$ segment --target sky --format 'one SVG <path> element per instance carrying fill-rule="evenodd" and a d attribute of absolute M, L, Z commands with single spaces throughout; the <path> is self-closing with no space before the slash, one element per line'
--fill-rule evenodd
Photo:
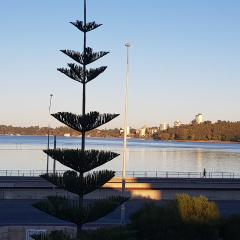
<path fill-rule="evenodd" d="M 131 42 L 130 55 L 129 98 L 129 125 L 136 128 L 144 126 L 158 126 L 162 122 L 171 123 L 177 119 L 187 123 L 191 121 L 197 113 L 203 113 L 205 120 L 215 121 L 220 120 L 240 121 L 239 101 L 240 77 L 240 0 L 203 0 L 199 1 L 189 0 L 150 0 L 146 1 L 132 0 L 88 0 L 88 20 L 103 23 L 102 27 L 88 34 L 88 45 L 97 51 L 102 50 L 110 51 L 109 55 L 94 63 L 91 67 L 108 66 L 107 70 L 98 78 L 87 84 L 87 111 L 98 111 L 102 113 L 118 113 L 122 115 L 103 127 L 110 128 L 123 126 L 124 96 L 124 87 L 126 64 L 126 53 L 125 42 Z M 0 79 L 1 83 L 0 92 L 0 124 L 19 126 L 41 125 L 59 126 L 60 124 L 48 115 L 49 97 L 53 93 L 52 112 L 67 111 L 80 114 L 82 101 L 82 86 L 57 71 L 57 67 L 66 67 L 72 60 L 58 50 L 63 49 L 69 49 L 81 51 L 83 44 L 83 34 L 68 22 L 83 19 L 83 8 L 82 0 L 44 0 L 40 1 L 26 0 L 8 0 L 1 2 L 0 13 Z"/>

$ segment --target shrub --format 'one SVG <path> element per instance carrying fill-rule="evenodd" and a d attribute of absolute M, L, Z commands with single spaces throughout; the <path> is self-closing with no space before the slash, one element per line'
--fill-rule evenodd
<path fill-rule="evenodd" d="M 150 204 L 146 205 L 139 211 L 131 216 L 131 226 L 134 231 L 136 229 L 137 239 L 150 240 L 176 240 L 174 239 L 183 240 L 216 240 L 219 238 L 218 229 L 219 211 L 215 204 L 210 202 L 204 197 L 192 197 L 184 194 L 177 196 L 176 200 L 163 207 L 155 204 Z"/>
<path fill-rule="evenodd" d="M 165 239 L 169 240 L 174 239 L 182 239 L 180 236 L 180 218 L 175 210 L 172 205 L 168 205 L 164 207 L 160 207 L 154 204 L 147 204 L 139 211 L 131 216 L 131 226 L 137 233 L 137 239 L 145 239 L 152 240 Z"/>
<path fill-rule="evenodd" d="M 219 211 L 215 203 L 211 202 L 209 202 L 207 198 L 202 196 L 196 197 L 190 197 L 189 195 L 185 194 L 180 194 L 182 195 L 177 195 L 176 200 L 177 207 L 181 218 L 184 222 L 201 223 L 213 223 L 219 220 L 220 214 L 219 216 Z"/>

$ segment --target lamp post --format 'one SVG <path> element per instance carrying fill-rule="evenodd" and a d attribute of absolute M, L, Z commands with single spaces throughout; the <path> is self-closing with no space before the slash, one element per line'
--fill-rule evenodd
<path fill-rule="evenodd" d="M 131 45 L 130 43 L 126 43 L 125 46 L 127 50 L 127 62 L 126 71 L 125 90 L 125 101 L 124 120 L 124 151 L 123 155 L 122 172 L 122 195 L 124 198 L 125 194 L 126 174 L 126 169 L 127 151 L 127 137 L 128 119 L 128 88 L 129 70 L 129 49 Z M 121 223 L 124 224 L 125 224 L 125 203 L 123 203 L 121 207 Z"/>
<path fill-rule="evenodd" d="M 50 143 L 50 125 L 49 121 L 51 120 L 48 120 L 48 137 L 47 144 L 47 148 L 49 151 Z M 51 107 L 53 94 L 50 94 L 49 107 L 48 111 L 49 109 L 49 116 L 51 113 Z M 49 157 L 47 154 L 47 175 L 49 172 Z"/>

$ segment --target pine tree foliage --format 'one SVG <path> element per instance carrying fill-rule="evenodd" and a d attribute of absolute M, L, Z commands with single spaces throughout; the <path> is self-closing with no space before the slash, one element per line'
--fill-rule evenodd
<path fill-rule="evenodd" d="M 102 171 L 92 172 L 94 173 L 89 173 L 85 176 L 82 179 L 82 176 L 76 172 L 74 171 L 67 171 L 63 174 L 47 174 L 41 175 L 41 177 L 52 183 L 60 188 L 65 189 L 70 192 L 74 193 L 81 196 L 85 194 L 89 193 L 97 189 L 113 178 L 115 174 L 113 171 L 103 170 Z"/>
<path fill-rule="evenodd" d="M 80 149 L 51 149 L 47 150 L 44 150 L 45 153 L 49 155 L 52 159 L 56 160 L 62 164 L 78 172 L 83 173 L 88 172 L 110 161 L 120 155 L 118 154 L 113 152 L 107 151 L 91 150 L 87 150 L 83 151 Z"/>
<path fill-rule="evenodd" d="M 86 132 L 94 129 L 107 123 L 118 116 L 120 115 L 118 114 L 99 114 L 101 113 L 94 111 L 96 112 L 91 112 L 84 115 L 78 115 L 68 112 L 61 112 L 54 114 L 52 114 L 52 116 L 69 127 L 77 131 L 82 132 Z"/>
<path fill-rule="evenodd" d="M 102 26 L 102 24 L 98 24 L 94 21 L 95 22 L 90 22 L 86 23 L 86 26 L 83 21 L 78 21 L 78 20 L 74 22 L 69 22 L 81 31 L 84 32 L 88 32 L 93 30 L 101 26 Z"/>
<path fill-rule="evenodd" d="M 102 73 L 108 68 L 105 66 L 94 69 L 86 70 L 85 73 L 85 80 L 84 77 L 84 70 L 82 67 L 75 64 L 69 64 L 67 65 L 71 68 L 58 68 L 57 70 L 61 72 L 70 78 L 81 83 L 87 83 L 99 76 Z"/>
<path fill-rule="evenodd" d="M 51 215 L 66 221 L 72 222 L 78 225 L 81 225 L 90 221 L 94 221 L 107 214 L 111 212 L 127 199 L 120 197 L 113 197 L 106 200 L 99 200 L 91 204 L 88 204 L 83 207 L 77 207 L 78 203 L 67 199 L 63 197 L 53 196 L 55 197 L 48 197 L 48 202 L 41 202 L 34 204 L 35 207 Z"/>
<path fill-rule="evenodd" d="M 62 52 L 80 64 L 85 65 L 91 64 L 92 63 L 108 54 L 110 52 L 103 51 L 97 52 L 93 52 L 93 49 L 89 47 L 88 46 L 85 50 L 85 53 L 81 53 L 77 51 L 71 50 L 61 50 L 61 52 Z"/>

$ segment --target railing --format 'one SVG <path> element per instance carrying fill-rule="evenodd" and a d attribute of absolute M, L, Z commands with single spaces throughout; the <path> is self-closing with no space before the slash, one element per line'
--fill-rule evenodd
<path fill-rule="evenodd" d="M 215 178 L 234 179 L 239 179 L 240 177 L 240 173 L 228 172 L 207 172 L 205 176 L 204 176 L 203 172 L 185 172 L 167 171 L 127 171 L 126 174 L 127 177 L 138 178 L 185 178 Z M 123 176 L 122 175 L 122 172 L 116 172 L 116 176 L 119 177 Z"/>
<path fill-rule="evenodd" d="M 0 170 L 0 177 L 7 177 L 5 176 L 13 177 L 18 177 L 22 176 L 31 177 L 35 177 L 39 176 L 43 174 L 46 174 L 46 170 Z M 63 171 L 56 171 L 59 173 L 64 173 L 65 171 L 61 170 Z M 49 171 L 50 174 L 54 172 L 53 171 Z"/>
<path fill-rule="evenodd" d="M 234 179 L 240 179 L 240 173 L 228 172 L 207 172 L 205 176 L 206 177 L 204 177 L 203 172 L 186 172 L 166 171 L 126 171 L 126 176 L 131 178 L 213 178 Z M 46 173 L 46 170 L 0 170 L 0 177 L 7 176 L 18 177 L 22 176 L 31 177 L 36 177 L 38 176 Z M 117 177 L 122 177 L 122 173 L 121 171 L 117 171 L 115 175 Z M 62 174 L 66 171 L 62 170 L 57 171 L 58 174 Z M 50 171 L 49 171 L 50 174 L 54 172 Z"/>

